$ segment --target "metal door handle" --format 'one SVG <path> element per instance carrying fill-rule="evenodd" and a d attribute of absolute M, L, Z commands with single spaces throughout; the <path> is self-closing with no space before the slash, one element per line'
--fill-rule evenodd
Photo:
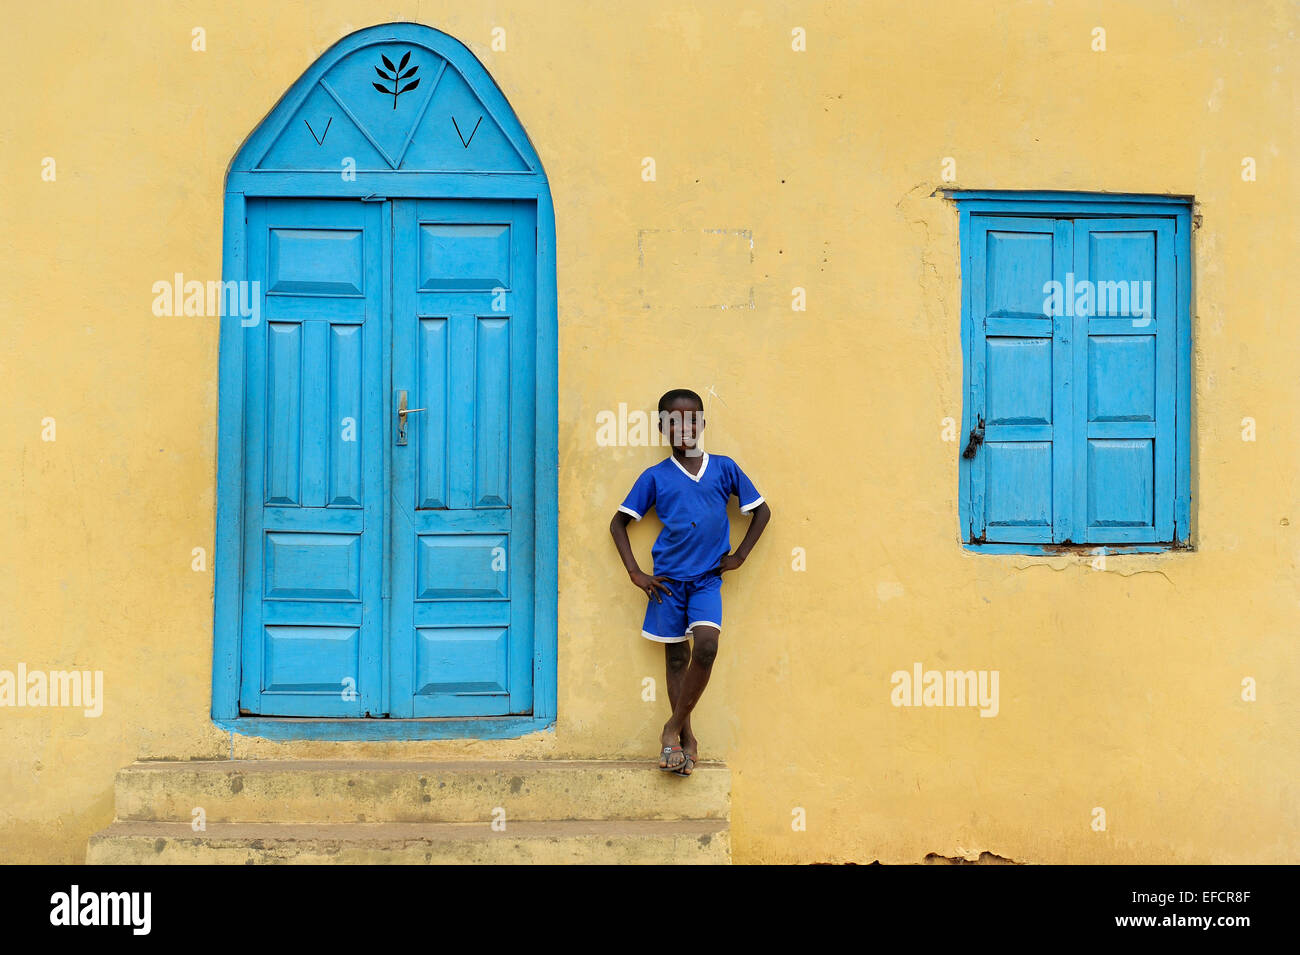
<path fill-rule="evenodd" d="M 977 419 L 977 425 L 971 430 L 966 448 L 963 452 L 962 457 L 966 459 L 972 459 L 975 455 L 984 438 L 985 430 L 985 422 L 981 414 Z"/>
<path fill-rule="evenodd" d="M 398 427 L 396 445 L 407 446 L 406 428 L 407 422 L 406 415 L 427 410 L 426 408 L 417 408 L 411 409 L 407 408 L 408 392 L 402 389 L 398 394 Z"/>

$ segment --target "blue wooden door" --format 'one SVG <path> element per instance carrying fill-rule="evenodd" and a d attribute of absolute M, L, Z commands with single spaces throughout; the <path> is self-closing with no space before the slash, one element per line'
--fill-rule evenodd
<path fill-rule="evenodd" d="M 1052 313 L 1047 300 L 1051 282 L 1065 282 L 1072 263 L 1072 222 L 1058 219 L 978 216 L 972 219 L 970 313 L 972 317 L 970 422 L 984 436 L 970 460 L 972 539 L 1039 543 L 1065 540 L 1071 534 L 1070 453 L 1072 435 L 1068 322 Z"/>
<path fill-rule="evenodd" d="M 249 201 L 247 237 L 250 279 L 260 284 L 261 321 L 246 329 L 246 478 L 240 708 L 247 713 L 278 716 L 393 717 L 492 716 L 530 712 L 533 704 L 535 319 L 535 205 L 491 200 L 381 201 L 270 199 Z"/>
<path fill-rule="evenodd" d="M 479 60 L 456 39 L 421 24 L 390 22 L 359 31 L 337 42 L 299 78 L 241 147 L 224 181 L 223 279 L 255 284 L 260 315 L 247 322 L 228 312 L 221 323 L 212 715 L 223 728 L 283 738 L 339 739 L 497 737 L 543 728 L 555 718 L 556 393 L 557 389 L 554 210 L 543 165 L 517 116 Z M 242 715 L 323 719 L 240 720 Z"/>
<path fill-rule="evenodd" d="M 393 203 L 393 336 L 391 401 L 399 409 L 403 391 L 410 410 L 403 438 L 398 414 L 392 426 L 391 713 L 394 717 L 484 716 L 530 712 L 533 693 L 533 516 L 536 222 L 534 204 L 510 201 L 412 200 Z"/>
<path fill-rule="evenodd" d="M 384 555 L 383 407 L 384 287 L 381 207 L 355 200 L 249 200 L 246 230 L 249 280 L 258 283 L 260 321 L 245 328 L 245 448 L 240 709 L 251 714 L 357 717 L 382 713 L 382 571 Z"/>

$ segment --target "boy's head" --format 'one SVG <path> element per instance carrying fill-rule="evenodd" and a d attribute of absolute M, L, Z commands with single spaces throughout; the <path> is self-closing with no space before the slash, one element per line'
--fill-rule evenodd
<path fill-rule="evenodd" d="M 674 389 L 667 392 L 660 398 L 658 407 L 660 432 L 664 433 L 673 448 L 684 448 L 692 452 L 698 442 L 699 434 L 704 429 L 703 403 L 701 397 L 693 391 L 686 389 Z"/>

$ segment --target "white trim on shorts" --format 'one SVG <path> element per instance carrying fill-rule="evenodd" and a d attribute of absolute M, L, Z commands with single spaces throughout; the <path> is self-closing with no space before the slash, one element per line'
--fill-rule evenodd
<path fill-rule="evenodd" d="M 721 630 L 721 625 L 715 622 L 703 620 L 695 621 L 688 624 L 688 632 L 698 625 L 709 626 Z"/>
<path fill-rule="evenodd" d="M 650 633 L 642 629 L 641 635 L 646 638 L 657 642 L 666 643 L 675 643 L 685 641 L 689 639 L 689 634 L 674 638 L 664 637 Z"/>

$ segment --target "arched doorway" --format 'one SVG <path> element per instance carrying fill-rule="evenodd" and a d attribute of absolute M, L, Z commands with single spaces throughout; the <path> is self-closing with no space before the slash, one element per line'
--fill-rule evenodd
<path fill-rule="evenodd" d="M 222 318 L 212 717 L 228 729 L 280 737 L 355 738 L 513 735 L 552 723 L 555 713 L 556 319 L 553 210 L 541 161 L 508 103 L 478 60 L 459 42 L 424 25 L 390 24 L 355 32 L 332 47 L 296 82 L 243 145 L 227 173 L 223 280 L 245 283 L 253 314 Z"/>

